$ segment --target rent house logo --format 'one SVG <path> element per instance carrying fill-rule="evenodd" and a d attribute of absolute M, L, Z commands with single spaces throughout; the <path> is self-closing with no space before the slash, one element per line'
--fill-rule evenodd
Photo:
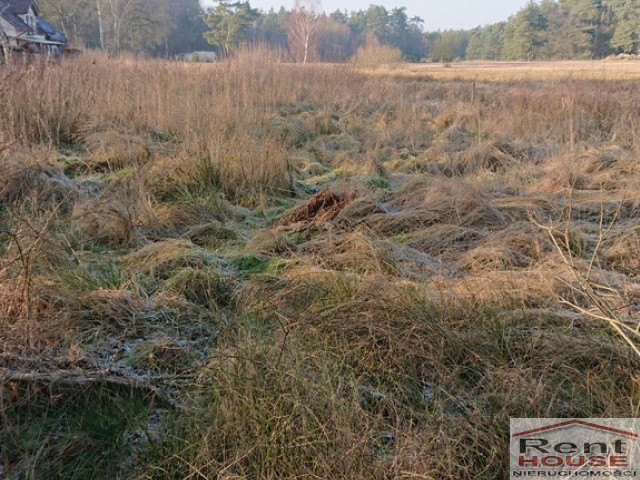
<path fill-rule="evenodd" d="M 510 452 L 510 478 L 640 478 L 640 444 L 639 440 L 640 426 L 638 419 L 511 419 Z"/>

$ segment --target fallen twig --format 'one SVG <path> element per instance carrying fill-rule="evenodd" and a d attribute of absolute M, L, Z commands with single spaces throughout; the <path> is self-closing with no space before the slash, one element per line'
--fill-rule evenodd
<path fill-rule="evenodd" d="M 194 375 L 171 375 L 149 376 L 140 376 L 119 370 L 108 369 L 94 372 L 82 370 L 59 370 L 47 372 L 13 370 L 7 369 L 0 369 L 0 382 L 48 383 L 72 386 L 79 386 L 91 384 L 106 384 L 144 390 L 168 405 L 180 410 L 186 410 L 185 406 L 165 393 L 155 382 L 189 378 L 194 378 Z M 118 372 L 127 374 L 125 375 L 117 375 Z"/>

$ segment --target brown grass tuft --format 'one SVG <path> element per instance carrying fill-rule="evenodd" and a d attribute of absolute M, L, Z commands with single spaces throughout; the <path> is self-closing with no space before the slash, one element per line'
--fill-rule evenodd
<path fill-rule="evenodd" d="M 114 171 L 128 167 L 133 167 L 141 165 L 149 160 L 151 155 L 149 143 L 142 138 L 131 134 L 125 134 L 111 130 L 106 131 L 89 133 L 83 140 L 83 143 L 89 154 L 88 167 L 93 170 L 98 171 Z"/>
<path fill-rule="evenodd" d="M 323 268 L 333 270 L 357 273 L 363 275 L 375 274 L 380 275 L 395 275 L 399 274 L 394 255 L 393 246 L 389 241 L 373 239 L 366 231 L 356 231 L 345 235 L 329 236 L 322 241 L 310 242 L 302 246 L 305 255 L 311 255 L 316 263 Z"/>
<path fill-rule="evenodd" d="M 446 223 L 470 228 L 476 226 L 494 227 L 504 225 L 506 221 L 503 215 L 489 203 L 489 199 L 474 186 L 458 181 L 446 179 L 422 179 L 406 185 L 392 196 L 388 204 L 389 213 L 382 215 L 375 215 L 370 217 L 370 223 L 374 229 L 387 235 L 394 235 L 416 231 L 435 224 Z"/>
<path fill-rule="evenodd" d="M 197 246 L 187 239 L 173 239 L 154 242 L 149 244 L 142 248 L 127 255 L 123 260 L 131 276 L 141 275 L 153 278 L 165 280 L 171 277 L 176 270 L 185 269 L 201 269 L 216 265 L 220 262 L 212 253 Z"/>
<path fill-rule="evenodd" d="M 55 207 L 62 201 L 68 206 L 72 204 L 78 193 L 78 188 L 74 181 L 64 174 L 57 163 L 54 154 L 43 147 L 21 148 L 15 147 L 0 155 L 0 207 L 8 206 L 17 202 L 28 200 L 34 201 L 38 208 L 48 208 Z"/>
<path fill-rule="evenodd" d="M 356 198 L 356 191 L 347 196 L 344 196 L 334 193 L 328 188 L 324 188 L 317 193 L 306 203 L 287 212 L 280 217 L 278 221 L 278 225 L 285 225 L 293 223 L 304 223 L 308 224 L 317 223 L 333 220 L 340 212 L 343 209 Z"/>
<path fill-rule="evenodd" d="M 440 256 L 445 259 L 455 257 L 457 253 L 465 251 L 477 244 L 486 237 L 486 233 L 479 230 L 472 229 L 450 224 L 437 224 L 422 230 L 417 231 L 412 233 L 401 240 L 406 241 L 406 245 L 435 256 Z"/>
<path fill-rule="evenodd" d="M 287 234 L 287 232 L 276 227 L 275 229 L 257 231 L 247 243 L 246 248 L 248 251 L 271 255 L 282 254 L 287 252 L 291 252 L 295 250 L 295 246 Z"/>
<path fill-rule="evenodd" d="M 217 220 L 213 220 L 204 224 L 193 226 L 182 236 L 192 241 L 195 245 L 206 248 L 217 248 L 229 242 L 232 242 L 239 239 L 239 235 L 232 229 L 227 227 L 221 222 Z"/>
<path fill-rule="evenodd" d="M 505 246 L 479 246 L 470 250 L 462 255 L 460 261 L 458 262 L 459 268 L 465 271 L 478 272 L 501 270 L 506 270 L 510 271 L 530 265 L 530 260 L 524 255 L 516 251 Z"/>
<path fill-rule="evenodd" d="M 119 247 L 128 247 L 140 245 L 144 240 L 144 227 L 157 226 L 157 218 L 149 200 L 144 194 L 138 181 L 132 177 L 127 177 L 103 186 L 99 194 L 91 192 L 84 195 L 78 200 L 74 206 L 72 214 L 72 225 L 78 236 L 99 244 L 104 244 Z"/>

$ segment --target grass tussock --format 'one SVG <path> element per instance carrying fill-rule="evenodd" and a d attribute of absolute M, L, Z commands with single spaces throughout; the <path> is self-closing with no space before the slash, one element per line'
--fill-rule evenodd
<path fill-rule="evenodd" d="M 455 225 L 442 223 L 408 234 L 397 236 L 397 240 L 411 247 L 432 255 L 445 258 L 455 254 L 455 252 L 464 251 L 470 248 L 487 235 L 484 232 Z"/>
<path fill-rule="evenodd" d="M 452 79 L 459 66 L 437 70 L 448 79 L 438 81 L 401 69 L 283 64 L 278 57 L 258 49 L 210 65 L 107 57 L 95 54 L 44 64 L 6 64 L 0 72 L 0 375 L 0 477 L 21 478 L 279 478 L 499 478 L 506 475 L 509 417 L 638 417 L 639 361 L 632 346 L 594 312 L 612 312 L 627 328 L 637 328 L 640 181 L 636 158 L 638 133 L 637 90 L 631 81 L 509 79 L 496 69 L 494 81 Z"/>
<path fill-rule="evenodd" d="M 66 208 L 72 205 L 78 193 L 78 187 L 70 178 L 66 176 L 57 162 L 54 153 L 38 146 L 32 147 L 12 147 L 0 156 L 0 206 L 6 208 L 16 203 L 20 203 L 28 200 L 36 204 L 36 208 L 48 208 L 55 207 L 63 203 Z"/>
<path fill-rule="evenodd" d="M 205 248 L 215 248 L 232 241 L 238 240 L 239 236 L 236 231 L 217 220 L 212 220 L 212 221 L 199 225 L 192 226 L 184 235 L 184 237 L 189 239 L 196 245 Z"/>
<path fill-rule="evenodd" d="M 371 227 L 383 234 L 397 234 L 408 233 L 437 224 L 448 223 L 464 227 L 485 226 L 497 226 L 504 225 L 505 221 L 501 212 L 493 207 L 486 196 L 474 186 L 447 179 L 421 179 L 404 186 L 390 197 L 387 207 L 388 213 L 371 216 Z"/>
<path fill-rule="evenodd" d="M 219 265 L 219 259 L 212 253 L 195 245 L 191 241 L 184 239 L 172 239 L 152 243 L 140 249 L 129 254 L 124 260 L 128 272 L 133 275 L 142 275 L 150 278 L 167 280 L 176 270 L 189 268 L 196 269 Z"/>
<path fill-rule="evenodd" d="M 112 131 L 94 132 L 90 133 L 83 139 L 82 143 L 87 150 L 89 155 L 87 167 L 94 171 L 116 171 L 127 167 L 139 165 L 145 163 L 150 158 L 150 148 L 146 141 L 142 138 L 128 134 L 122 134 Z"/>

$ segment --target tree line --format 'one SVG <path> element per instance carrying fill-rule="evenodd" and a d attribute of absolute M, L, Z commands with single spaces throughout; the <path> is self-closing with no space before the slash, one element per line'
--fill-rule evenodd
<path fill-rule="evenodd" d="M 405 7 L 387 9 L 381 5 L 371 5 L 365 10 L 324 13 L 318 0 L 297 0 L 291 10 L 284 9 L 263 11 L 252 8 L 248 1 L 218 0 L 215 6 L 205 10 L 197 0 L 39 0 L 42 15 L 57 26 L 75 45 L 101 49 L 116 54 L 122 51 L 143 52 L 156 56 L 170 56 L 183 52 L 215 49 L 220 55 L 230 55 L 242 44 L 263 44 L 280 49 L 296 61 L 343 61 L 353 57 L 360 47 L 382 45 L 395 48 L 407 61 L 451 61 L 456 59 L 511 60 L 569 59 L 601 58 L 618 53 L 638 53 L 640 49 L 640 3 L 636 0 L 553 0 L 531 1 L 517 13 L 505 21 L 469 30 L 450 30 L 424 33 L 422 18 L 409 16 Z"/>
<path fill-rule="evenodd" d="M 251 7 L 248 1 L 219 0 L 214 7 L 204 9 L 198 0 L 39 0 L 39 6 L 43 17 L 60 29 L 75 46 L 99 49 L 114 54 L 124 51 L 167 57 L 197 50 L 216 50 L 221 54 L 230 54 L 242 44 L 262 43 L 289 53 L 297 61 L 340 61 L 351 57 L 359 46 L 370 41 L 398 47 L 407 59 L 416 61 L 426 58 L 427 52 L 422 30 L 422 20 L 416 17 L 409 18 L 404 7 L 388 10 L 382 6 L 371 6 L 365 11 L 349 12 L 337 11 L 329 15 L 324 13 L 318 0 L 298 0 L 291 10 L 281 9 L 264 12 Z"/>
<path fill-rule="evenodd" d="M 532 1 L 506 22 L 499 23 L 474 30 L 470 36 L 466 50 L 466 58 L 473 59 L 531 60 L 546 59 L 593 59 L 621 53 L 637 54 L 640 46 L 640 3 L 635 0 L 544 0 L 538 3 Z"/>
<path fill-rule="evenodd" d="M 205 22 L 210 30 L 204 35 L 210 43 L 223 47 L 224 52 L 237 48 L 242 43 L 261 43 L 287 51 L 297 61 L 343 61 L 353 56 L 359 46 L 366 45 L 387 45 L 397 48 L 407 60 L 418 61 L 427 56 L 427 47 L 422 29 L 423 20 L 418 17 L 409 17 L 404 6 L 388 10 L 382 5 L 370 5 L 367 10 L 351 11 L 336 11 L 330 14 L 324 13 L 318 0 L 297 0 L 291 11 L 281 8 L 277 11 L 260 12 L 251 8 L 248 2 L 233 3 L 222 1 L 205 16 Z"/>
<path fill-rule="evenodd" d="M 456 59 L 513 61 L 598 59 L 618 54 L 640 54 L 640 3 L 636 0 L 543 0 L 538 2 L 531 1 L 508 20 L 465 31 L 448 31 L 424 34 L 430 43 L 429 55 L 432 60 L 449 61 Z"/>
<path fill-rule="evenodd" d="M 206 29 L 203 19 L 204 12 L 198 0 L 39 0 L 38 5 L 43 17 L 63 32 L 73 46 L 99 49 L 115 54 L 125 51 L 145 53 L 156 56 L 168 56 L 185 51 L 207 48 L 207 44 L 203 36 Z"/>

